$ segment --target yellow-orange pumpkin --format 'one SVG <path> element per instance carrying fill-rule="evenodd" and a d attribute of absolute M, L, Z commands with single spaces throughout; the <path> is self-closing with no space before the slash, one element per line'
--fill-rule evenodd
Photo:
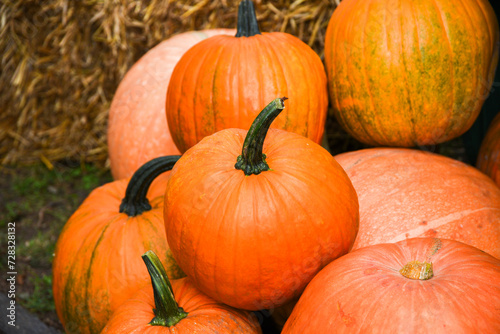
<path fill-rule="evenodd" d="M 277 118 L 272 127 L 282 129 L 302 135 L 317 143 L 321 142 L 327 113 L 328 97 L 325 71 L 321 59 L 309 46 L 293 35 L 279 32 L 260 33 L 251 0 L 245 0 L 240 3 L 236 36 L 215 36 L 204 40 L 194 46 L 183 55 L 173 70 L 166 97 L 166 110 L 169 128 L 173 139 L 180 151 L 184 152 L 206 136 L 227 128 L 235 128 L 248 129 L 260 110 L 277 96 L 287 96 L 289 100 L 287 110 Z"/>
<path fill-rule="evenodd" d="M 378 146 L 401 146 L 408 147 L 440 143 L 459 136 L 472 126 L 491 87 L 499 53 L 499 29 L 496 16 L 488 0 L 427 0 L 423 1 L 405 0 L 343 0 L 335 10 L 330 20 L 325 37 L 325 63 L 327 71 L 330 97 L 333 112 L 339 122 L 350 134 L 363 143 Z"/>

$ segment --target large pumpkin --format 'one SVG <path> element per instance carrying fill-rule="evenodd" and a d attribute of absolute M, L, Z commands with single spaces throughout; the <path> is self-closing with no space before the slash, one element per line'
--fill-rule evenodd
<path fill-rule="evenodd" d="M 500 258 L 500 189 L 492 180 L 472 166 L 444 156 L 419 150 L 390 148 L 372 148 L 336 155 L 335 159 L 340 163 L 350 178 L 358 195 L 360 207 L 360 222 L 359 231 L 353 249 L 379 243 L 394 242 L 407 238 L 422 236 L 428 236 L 453 239 L 469 244 Z"/>
<path fill-rule="evenodd" d="M 500 333 L 500 260 L 473 247 L 456 241 L 430 238 L 407 239 L 394 244 L 378 244 L 356 250 L 334 261 L 322 270 L 309 284 L 300 298 L 284 327 L 282 334 L 329 333 Z"/>
<path fill-rule="evenodd" d="M 180 154 L 172 139 L 169 131 L 165 114 L 165 97 L 169 81 L 174 67 L 183 54 L 191 47 L 203 39 L 220 34 L 235 34 L 235 29 L 210 29 L 199 31 L 191 31 L 178 34 L 158 44 L 141 57 L 128 71 L 118 86 L 110 107 L 108 121 L 107 139 L 111 171 L 114 179 L 120 179 L 129 178 L 141 165 L 154 158 L 161 156 Z"/>
<path fill-rule="evenodd" d="M 159 334 L 163 333 L 190 334 L 194 333 L 213 334 L 261 334 L 261 329 L 256 317 L 248 312 L 232 308 L 216 301 L 202 293 L 195 288 L 188 277 L 170 281 L 161 262 L 154 252 L 149 251 L 142 255 L 151 277 L 151 283 L 137 292 L 134 296 L 125 302 L 118 308 L 101 333 L 106 334 L 123 334 L 138 333 Z"/>
<path fill-rule="evenodd" d="M 330 100 L 333 112 L 339 122 L 350 134 L 363 143 L 378 146 L 402 146 L 407 147 L 436 144 L 455 138 L 470 128 L 477 117 L 492 85 L 499 54 L 499 30 L 496 16 L 488 0 L 438 0 L 434 1 L 394 0 L 343 0 L 335 10 L 330 20 L 325 37 L 325 63 L 328 77 Z"/>
<path fill-rule="evenodd" d="M 481 144 L 476 163 L 477 168 L 479 169 L 489 176 L 500 186 L 500 113 L 498 113 L 496 117 L 493 119 Z"/>
<path fill-rule="evenodd" d="M 130 180 L 120 180 L 109 183 L 93 190 L 65 225 L 57 241 L 53 266 L 53 292 L 57 314 L 67 333 L 99 333 L 115 309 L 137 290 L 148 282 L 148 273 L 140 257 L 146 250 L 152 250 L 159 255 L 167 267 L 168 274 L 173 278 L 185 276 L 173 260 L 166 240 L 163 218 L 163 197 L 168 178 L 167 174 L 160 175 L 154 185 L 149 189 L 152 180 L 161 173 L 170 170 L 179 157 L 171 156 L 153 159 L 138 170 Z"/>
<path fill-rule="evenodd" d="M 259 115 L 248 132 L 241 129 L 225 129 L 205 138 L 186 152 L 172 169 L 165 196 L 165 219 L 167 238 L 173 254 L 179 265 L 201 291 L 221 302 L 239 308 L 250 310 L 269 309 L 283 304 L 299 295 L 309 280 L 327 263 L 350 250 L 358 228 L 358 201 L 353 187 L 345 172 L 327 151 L 319 145 L 300 135 L 277 129 L 268 130 L 272 121 L 284 107 L 283 99 L 274 99 Z"/>
<path fill-rule="evenodd" d="M 321 59 L 310 47 L 295 36 L 283 32 L 260 33 L 252 3 L 248 0 L 244 0 L 240 3 L 236 36 L 214 36 L 198 43 L 185 53 L 174 68 L 168 88 L 166 102 L 166 110 L 169 127 L 173 140 L 180 151 L 184 152 L 206 136 L 227 128 L 248 129 L 261 108 L 277 96 L 286 96 L 290 98 L 287 109 L 273 122 L 273 127 L 297 133 L 306 137 L 317 143 L 321 142 L 327 113 L 328 99 L 326 76 Z"/>

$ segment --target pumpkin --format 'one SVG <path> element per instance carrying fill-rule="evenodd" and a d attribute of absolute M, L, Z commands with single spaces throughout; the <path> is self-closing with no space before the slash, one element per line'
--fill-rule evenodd
<path fill-rule="evenodd" d="M 53 263 L 53 293 L 57 314 L 66 331 L 70 333 L 99 333 L 115 309 L 135 292 L 139 288 L 148 282 L 148 273 L 139 257 L 150 248 L 160 255 L 162 260 L 167 266 L 168 274 L 173 278 L 184 276 L 172 257 L 165 236 L 163 217 L 163 197 L 168 178 L 166 174 L 160 175 L 155 185 L 148 190 L 151 181 L 160 174 L 171 169 L 180 156 L 168 156 L 154 159 L 140 167 L 130 180 L 120 180 L 111 182 L 93 190 L 81 205 L 73 214 L 65 225 L 57 241 Z"/>
<path fill-rule="evenodd" d="M 128 71 L 120 83 L 113 97 L 109 111 L 108 121 L 107 138 L 110 166 L 114 179 L 122 179 L 129 178 L 141 165 L 154 158 L 161 156 L 180 154 L 170 135 L 165 114 L 165 96 L 172 71 L 175 65 L 183 54 L 196 43 L 206 38 L 221 34 L 234 34 L 235 29 L 209 29 L 200 31 L 191 31 L 178 34 L 158 44 L 142 56 Z"/>
<path fill-rule="evenodd" d="M 452 240 L 429 238 L 412 238 L 395 243 L 374 245 L 356 250 L 332 262 L 313 278 L 298 301 L 283 329 L 282 334 L 303 333 L 500 333 L 500 260 L 471 246 Z"/>
<path fill-rule="evenodd" d="M 447 0 L 425 1 L 403 0 L 399 1 L 379 0 L 343 0 L 336 9 L 330 19 L 325 36 L 325 61 L 332 112 L 343 128 L 356 139 L 368 145 L 412 147 L 422 145 L 432 145 L 453 139 L 469 129 L 478 115 L 492 85 L 499 54 L 499 29 L 496 16 L 488 0 L 469 0 L 455 1 Z"/>
<path fill-rule="evenodd" d="M 328 96 L 325 70 L 321 59 L 310 47 L 293 35 L 280 32 L 260 33 L 252 1 L 242 0 L 239 6 L 236 36 L 214 36 L 201 41 L 186 52 L 175 66 L 168 86 L 165 109 L 172 138 L 178 148 L 183 153 L 206 136 L 227 128 L 238 128 L 248 130 L 261 108 L 277 96 L 286 96 L 290 98 L 286 111 L 277 118 L 272 127 L 279 128 L 305 136 L 317 143 L 322 141 L 328 106 Z"/>
<path fill-rule="evenodd" d="M 500 112 L 493 119 L 489 126 L 485 136 L 482 141 L 478 154 L 476 163 L 476 167 L 494 180 L 496 184 L 500 186 Z"/>
<path fill-rule="evenodd" d="M 152 251 L 148 251 L 142 257 L 146 265 L 151 278 L 151 284 L 141 289 L 131 298 L 122 304 L 113 315 L 103 330 L 101 334 L 158 333 L 175 333 L 180 334 L 203 333 L 225 333 L 244 334 L 261 333 L 261 328 L 255 316 L 248 312 L 235 309 L 214 300 L 197 290 L 187 277 L 170 281 L 158 256 Z"/>
<path fill-rule="evenodd" d="M 457 240 L 474 246 L 500 259 L 500 189 L 492 180 L 472 166 L 438 154 L 413 149 L 383 148 L 371 148 L 337 155 L 334 158 L 340 163 L 350 178 L 358 195 L 360 208 L 360 221 L 359 230 L 353 249 L 379 243 L 394 242 L 413 237 L 437 237 Z"/>
<path fill-rule="evenodd" d="M 164 214 L 167 237 L 172 253 L 178 264 L 200 290 L 216 300 L 237 308 L 249 310 L 269 309 L 277 307 L 298 296 L 310 279 L 324 266 L 335 258 L 349 251 L 354 241 L 358 227 L 359 211 L 357 197 L 349 179 L 341 167 L 324 148 L 303 136 L 279 129 L 269 129 L 270 125 L 284 107 L 284 98 L 278 98 L 269 103 L 256 118 L 249 131 L 241 129 L 226 129 L 206 137 L 186 152 L 173 168 L 166 189 Z"/>

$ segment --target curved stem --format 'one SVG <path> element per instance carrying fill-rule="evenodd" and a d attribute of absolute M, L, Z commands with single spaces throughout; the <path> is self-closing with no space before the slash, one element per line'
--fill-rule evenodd
<path fill-rule="evenodd" d="M 156 177 L 163 173 L 172 169 L 181 156 L 177 155 L 170 156 L 166 156 L 153 159 L 143 165 L 134 173 L 129 182 L 123 199 L 119 208 L 119 212 L 124 213 L 131 217 L 139 215 L 147 211 L 151 210 L 151 206 L 146 196 L 150 186 Z"/>
<path fill-rule="evenodd" d="M 188 315 L 181 307 L 179 307 L 174 297 L 171 285 L 163 265 L 155 253 L 151 250 L 143 254 L 142 258 L 145 263 L 151 278 L 154 294 L 155 306 L 154 310 L 155 317 L 151 320 L 150 324 L 154 326 L 165 326 L 169 327 L 176 324 Z"/>
<path fill-rule="evenodd" d="M 244 0 L 240 3 L 238 11 L 237 32 L 235 37 L 248 37 L 256 35 L 261 34 L 258 25 L 257 19 L 255 13 L 253 2 L 250 0 Z"/>
<path fill-rule="evenodd" d="M 247 134 L 243 145 L 242 154 L 238 156 L 235 168 L 243 171 L 246 175 L 259 174 L 270 169 L 265 160 L 266 156 L 262 151 L 265 138 L 271 124 L 284 108 L 284 101 L 288 98 L 282 97 L 274 100 L 270 103 L 261 111 L 252 124 Z"/>

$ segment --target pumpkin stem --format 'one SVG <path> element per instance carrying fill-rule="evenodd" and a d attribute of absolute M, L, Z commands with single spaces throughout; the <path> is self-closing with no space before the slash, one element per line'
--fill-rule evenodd
<path fill-rule="evenodd" d="M 176 324 L 189 314 L 179 307 L 174 297 L 171 284 L 166 273 L 165 269 L 160 260 L 154 252 L 150 250 L 143 254 L 142 258 L 145 263 L 151 278 L 154 293 L 155 307 L 153 310 L 155 316 L 149 324 L 153 326 L 165 326 L 169 327 Z"/>
<path fill-rule="evenodd" d="M 253 3 L 251 0 L 244 0 L 240 2 L 238 11 L 237 32 L 235 37 L 250 37 L 256 35 L 261 34 L 258 25 Z"/>
<path fill-rule="evenodd" d="M 433 267 L 432 262 L 427 262 L 411 261 L 401 268 L 399 272 L 405 277 L 410 279 L 425 280 L 431 279 L 433 276 Z"/>
<path fill-rule="evenodd" d="M 134 173 L 129 182 L 123 199 L 119 208 L 119 213 L 126 213 L 128 216 L 133 217 L 141 214 L 144 212 L 151 210 L 151 206 L 146 196 L 150 186 L 156 177 L 164 172 L 171 170 L 180 157 L 179 155 L 174 155 L 170 156 L 165 156 L 156 158 L 149 161 L 143 165 Z"/>
<path fill-rule="evenodd" d="M 243 145 L 242 154 L 238 156 L 235 168 L 243 171 L 247 176 L 253 174 L 257 175 L 270 169 L 265 160 L 266 156 L 263 153 L 263 144 L 268 131 L 271 124 L 284 108 L 284 102 L 288 97 L 282 97 L 274 100 L 270 103 L 261 111 L 252 124 L 247 134 Z"/>

